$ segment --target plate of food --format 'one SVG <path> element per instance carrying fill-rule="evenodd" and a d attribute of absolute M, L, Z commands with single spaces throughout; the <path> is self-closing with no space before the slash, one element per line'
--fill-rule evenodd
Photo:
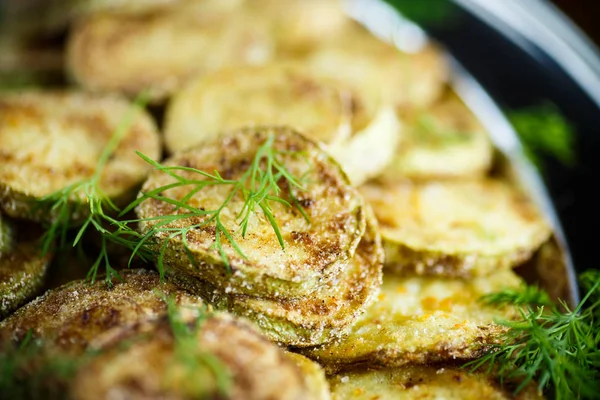
<path fill-rule="evenodd" d="M 561 225 L 540 176 L 524 154 L 518 135 L 489 95 L 442 46 L 384 2 L 373 0 L 150 0 L 136 2 L 74 1 L 68 12 L 47 1 L 43 20 L 16 26 L 5 19 L 7 34 L 0 112 L 0 398 L 147 399 L 337 399 L 594 398 L 598 342 L 594 317 L 600 280 L 591 272 L 584 277 L 585 300 L 580 302 L 572 261 Z M 42 6 L 25 3 L 4 10 L 8 17 Z M 40 46 L 48 58 L 35 58 Z"/>

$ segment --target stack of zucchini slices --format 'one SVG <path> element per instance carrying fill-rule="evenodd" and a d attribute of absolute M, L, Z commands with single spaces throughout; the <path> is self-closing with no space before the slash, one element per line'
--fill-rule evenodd
<path fill-rule="evenodd" d="M 290 128 L 262 126 L 242 129 L 175 154 L 162 164 L 166 167 L 186 166 L 177 178 L 160 170 L 152 172 L 142 188 L 142 193 L 161 191 L 161 198 L 145 198 L 136 208 L 142 234 L 151 235 L 161 247 L 161 261 L 167 274 L 183 286 L 200 291 L 211 303 L 246 316 L 255 321 L 272 340 L 285 345 L 306 346 L 323 343 L 339 336 L 368 306 L 379 291 L 383 254 L 374 217 L 337 162 L 316 143 Z M 237 181 L 253 171 L 253 165 L 270 171 L 270 163 L 280 164 L 290 176 L 301 177 L 298 188 L 280 176 L 278 185 L 288 186 L 280 197 L 259 204 L 271 210 L 249 215 L 247 233 L 238 224 L 248 209 L 248 203 L 256 193 L 248 195 L 237 193 L 227 202 L 232 193 L 231 186 L 215 185 L 191 192 L 189 186 L 160 190 L 182 179 L 198 179 L 198 171 L 217 171 L 225 179 Z M 228 207 L 219 214 L 217 225 L 204 224 L 211 214 L 167 220 L 174 215 L 187 213 L 191 210 L 218 210 L 224 203 Z M 264 152 L 266 144 L 275 155 L 262 159 L 256 157 Z M 250 186 L 265 185 L 265 181 L 250 177 Z M 183 209 L 172 201 L 183 202 L 188 206 Z M 185 234 L 172 235 L 180 228 Z"/>

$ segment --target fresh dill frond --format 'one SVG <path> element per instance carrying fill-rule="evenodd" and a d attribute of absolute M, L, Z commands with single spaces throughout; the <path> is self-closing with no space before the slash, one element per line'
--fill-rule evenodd
<path fill-rule="evenodd" d="M 164 274 L 163 256 L 169 241 L 180 236 L 191 265 L 197 264 L 187 244 L 187 236 L 189 232 L 210 225 L 215 227 L 215 237 L 211 249 L 217 250 L 229 273 L 230 269 L 229 259 L 223 247 L 226 240 L 240 257 L 247 258 L 234 236 L 235 232 L 227 228 L 221 219 L 223 211 L 228 210 L 231 201 L 237 196 L 242 196 L 244 203 L 236 218 L 243 239 L 247 234 L 251 216 L 261 211 L 270 224 L 281 248 L 285 250 L 285 243 L 272 208 L 273 202 L 296 208 L 306 220 L 311 222 L 296 197 L 296 192 L 305 190 L 303 184 L 306 174 L 299 178 L 295 177 L 287 168 L 281 158 L 282 154 L 302 156 L 301 154 L 279 151 L 274 146 L 275 137 L 271 134 L 258 149 L 247 170 L 237 180 L 225 179 L 216 171 L 210 173 L 190 167 L 162 165 L 140 153 L 138 155 L 157 170 L 170 176 L 175 182 L 141 193 L 139 197 L 121 212 L 121 217 L 149 199 L 153 199 L 173 205 L 173 213 L 149 218 L 126 221 L 132 223 L 153 222 L 152 226 L 138 242 L 139 248 L 149 248 L 160 234 L 167 234 L 158 251 L 157 266 L 162 278 Z M 231 188 L 224 200 L 217 208 L 209 210 L 188 205 L 189 200 L 203 189 L 210 186 L 225 186 Z M 179 187 L 189 187 L 189 192 L 179 200 L 166 196 L 164 192 Z M 199 217 L 203 221 L 183 227 L 171 227 L 175 222 Z M 282 188 L 285 184 L 288 189 L 287 194 L 291 200 L 291 203 L 283 197 Z M 198 177 L 190 178 L 182 175 L 181 172 L 192 173 Z"/>
<path fill-rule="evenodd" d="M 46 196 L 37 201 L 33 213 L 48 212 L 51 216 L 51 220 L 41 238 L 41 249 L 43 255 L 55 250 L 63 249 L 67 246 L 79 246 L 84 233 L 91 227 L 95 228 L 101 235 L 101 251 L 87 275 L 88 279 L 94 282 L 101 265 L 105 268 L 107 284 L 111 284 L 114 277 L 120 278 L 117 271 L 111 267 L 106 246 L 108 241 L 130 248 L 137 246 L 139 234 L 124 223 L 110 216 L 110 214 L 117 214 L 120 210 L 104 192 L 99 186 L 104 168 L 133 123 L 136 113 L 144 107 L 148 100 L 147 94 L 142 94 L 136 98 L 131 107 L 118 126 L 100 155 L 94 174 L 89 178 L 79 181 Z M 137 254 L 144 259 L 150 258 L 151 250 L 144 248 L 139 248 Z M 73 241 L 69 237 L 69 230 L 79 227 Z"/>
<path fill-rule="evenodd" d="M 575 162 L 575 133 L 574 128 L 555 105 L 549 103 L 542 105 L 508 112 L 507 115 L 520 138 L 527 157 L 541 170 L 545 169 L 544 157 L 550 157 L 555 159 L 566 166 L 572 166 Z"/>
<path fill-rule="evenodd" d="M 480 301 L 488 305 L 499 305 L 536 306 L 550 306 L 554 304 L 547 292 L 537 286 L 524 284 L 517 288 L 507 288 L 501 291 L 487 294 L 481 297 Z"/>
<path fill-rule="evenodd" d="M 205 376 L 207 372 L 213 378 L 220 396 L 226 397 L 232 385 L 231 375 L 228 369 L 216 356 L 203 350 L 199 343 L 198 333 L 202 328 L 203 323 L 210 317 L 211 312 L 205 307 L 196 306 L 187 308 L 196 315 L 191 321 L 182 316 L 182 306 L 177 306 L 174 300 L 163 295 L 163 299 L 167 304 L 167 315 L 174 340 L 174 360 L 176 364 L 182 367 L 185 375 L 184 379 L 197 396 L 205 395 L 207 386 L 200 377 Z M 174 367 L 167 370 L 173 372 Z"/>
<path fill-rule="evenodd" d="M 557 399 L 587 399 L 596 398 L 600 392 L 600 380 L 597 372 L 600 367 L 600 333 L 596 316 L 600 303 L 600 299 L 592 300 L 598 293 L 600 282 L 596 273 L 595 280 L 587 294 L 576 308 L 571 310 L 567 304 L 561 301 L 559 305 L 547 306 L 523 305 L 523 301 L 538 300 L 539 289 L 530 290 L 532 293 L 491 296 L 486 297 L 503 303 L 522 304 L 518 306 L 520 317 L 517 321 L 498 321 L 508 330 L 498 338 L 498 344 L 492 345 L 484 356 L 467 364 L 473 370 L 483 369 L 490 373 L 497 374 L 501 381 L 515 380 L 521 382 L 514 393 L 519 392 L 534 380 L 538 380 L 538 389 L 550 389 Z"/>

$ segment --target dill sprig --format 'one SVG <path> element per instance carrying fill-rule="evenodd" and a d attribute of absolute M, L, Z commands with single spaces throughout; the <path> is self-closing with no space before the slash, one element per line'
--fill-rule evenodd
<path fill-rule="evenodd" d="M 198 334 L 203 324 L 210 316 L 210 311 L 205 307 L 189 307 L 195 314 L 192 321 L 183 317 L 181 311 L 182 306 L 178 306 L 173 299 L 162 296 L 167 305 L 167 314 L 174 341 L 174 361 L 179 365 L 183 366 L 186 380 L 197 396 L 205 395 L 207 387 L 199 377 L 204 376 L 207 372 L 214 378 L 217 390 L 220 396 L 226 397 L 232 385 L 231 374 L 225 365 L 213 354 L 203 351 L 199 344 Z M 172 367 L 168 371 L 176 371 Z M 170 377 L 167 372 L 167 379 Z"/>
<path fill-rule="evenodd" d="M 116 269 L 112 268 L 108 257 L 107 242 L 112 242 L 125 247 L 131 247 L 139 234 L 127 225 L 111 216 L 121 211 L 100 187 L 102 173 L 107 163 L 130 128 L 137 113 L 144 107 L 149 97 L 145 94 L 139 95 L 118 126 L 100 155 L 94 174 L 90 177 L 74 183 L 44 197 L 37 201 L 33 212 L 48 211 L 53 218 L 41 238 L 41 250 L 44 255 L 56 249 L 64 249 L 67 245 L 79 246 L 84 233 L 91 227 L 95 228 L 101 235 L 101 249 L 87 276 L 90 281 L 94 282 L 102 264 L 105 268 L 107 284 L 111 284 L 114 277 L 120 277 Z M 144 259 L 150 258 L 151 250 L 140 247 L 137 254 Z M 79 227 L 74 239 L 70 241 L 68 236 L 69 230 Z"/>
<path fill-rule="evenodd" d="M 545 166 L 544 157 L 550 157 L 555 159 L 566 166 L 572 166 L 575 161 L 575 132 L 573 127 L 556 106 L 550 103 L 508 112 L 507 116 L 518 134 L 524 147 L 525 154 L 538 169 L 543 170 Z"/>
<path fill-rule="evenodd" d="M 489 304 L 503 305 L 508 304 L 518 304 L 520 318 L 515 321 L 498 321 L 508 329 L 482 358 L 466 364 L 474 370 L 484 369 L 489 373 L 497 374 L 502 381 L 516 380 L 521 382 L 514 392 L 518 393 L 535 379 L 539 382 L 538 389 L 551 389 L 557 400 L 566 399 L 587 399 L 596 398 L 600 392 L 600 380 L 597 372 L 600 367 L 600 326 L 597 316 L 600 305 L 600 272 L 596 271 L 588 273 L 589 289 L 586 295 L 576 308 L 572 310 L 564 300 L 553 306 L 535 305 L 524 305 L 529 300 L 538 304 L 548 296 L 539 294 L 540 289 L 533 289 L 521 294 L 511 292 L 485 296 L 484 300 Z"/>
<path fill-rule="evenodd" d="M 281 158 L 283 154 L 301 156 L 300 152 L 286 152 L 277 150 L 274 146 L 275 137 L 271 134 L 258 149 L 249 167 L 238 180 L 224 179 L 217 170 L 211 173 L 190 167 L 161 165 L 140 153 L 138 155 L 159 171 L 168 175 L 175 180 L 172 183 L 141 193 L 139 197 L 121 212 L 122 217 L 146 200 L 152 199 L 173 205 L 173 214 L 133 220 L 126 222 L 153 222 L 152 226 L 140 239 L 134 249 L 132 256 L 141 248 L 151 248 L 158 235 L 167 234 L 158 251 L 157 266 L 162 278 L 164 274 L 164 252 L 170 240 L 180 236 L 191 265 L 196 265 L 195 259 L 188 245 L 187 236 L 189 232 L 213 224 L 215 228 L 215 238 L 211 248 L 218 252 L 228 271 L 231 271 L 229 259 L 223 246 L 225 240 L 241 258 L 248 259 L 233 235 L 239 230 L 243 239 L 247 235 L 251 216 L 260 210 L 270 224 L 281 248 L 285 250 L 285 243 L 272 208 L 273 201 L 289 207 L 295 207 L 309 223 L 309 218 L 299 203 L 295 192 L 305 190 L 303 184 L 307 174 L 297 178 L 288 170 Z M 210 210 L 189 205 L 189 200 L 203 189 L 210 186 L 226 186 L 232 188 L 219 207 Z M 222 218 L 223 211 L 228 209 L 231 202 L 237 196 L 243 196 L 244 204 L 236 216 L 239 228 L 235 232 L 224 225 Z M 181 187 L 190 187 L 189 192 L 179 200 L 168 197 L 164 193 L 169 190 Z M 172 227 L 173 223 L 187 219 L 196 219 L 201 217 L 201 222 L 181 227 Z M 288 189 L 287 193 L 292 203 L 282 197 L 284 182 Z M 194 177 L 188 177 L 191 172 Z"/>

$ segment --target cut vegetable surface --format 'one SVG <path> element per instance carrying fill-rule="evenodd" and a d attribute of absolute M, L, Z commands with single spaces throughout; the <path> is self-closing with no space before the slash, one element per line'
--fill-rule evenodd
<path fill-rule="evenodd" d="M 386 265 L 397 272 L 433 275 L 460 276 L 464 277 L 488 274 L 499 270 L 513 267 L 526 260 L 549 236 L 551 232 L 549 225 L 531 201 L 515 188 L 501 181 L 493 179 L 482 179 L 477 181 L 416 183 L 404 182 L 389 185 L 371 184 L 363 186 L 361 190 L 373 207 L 381 228 L 381 233 L 386 253 Z"/>
<path fill-rule="evenodd" d="M 165 134 L 166 145 L 170 152 L 185 149 L 197 144 L 212 140 L 223 132 L 253 125 L 275 124 L 288 125 L 325 144 L 332 144 L 349 136 L 351 132 L 353 93 L 326 79 L 312 76 L 292 64 L 272 64 L 265 66 L 227 68 L 203 76 L 191 83 L 174 97 L 167 112 Z"/>
<path fill-rule="evenodd" d="M 122 329 L 102 344 L 100 355 L 79 371 L 71 385 L 71 393 L 74 398 L 85 400 L 105 399 L 109 397 L 142 399 L 155 398 L 189 399 L 208 398 L 231 399 L 276 399 L 304 400 L 319 399 L 313 397 L 304 375 L 293 359 L 261 335 L 248 323 L 224 314 L 208 316 L 197 328 L 192 328 L 183 338 L 166 319 Z"/>
<path fill-rule="evenodd" d="M 206 301 L 218 308 L 228 310 L 238 315 L 244 316 L 255 322 L 270 339 L 281 344 L 305 347 L 327 342 L 339 337 L 365 310 L 375 299 L 381 286 L 383 253 L 373 217 L 367 212 L 367 228 L 352 260 L 344 266 L 339 274 L 323 282 L 316 291 L 303 297 L 271 299 L 260 297 L 260 292 L 256 292 L 252 295 L 236 295 L 212 288 L 203 282 L 183 277 L 174 277 L 177 283 L 195 293 L 200 293 Z"/>
<path fill-rule="evenodd" d="M 48 265 L 52 257 L 51 253 L 41 256 L 39 247 L 35 241 L 30 239 L 18 238 L 15 225 L 0 214 L 0 319 L 7 317 L 12 312 L 39 293 L 42 288 Z"/>
<path fill-rule="evenodd" d="M 175 155 L 152 173 L 143 187 L 136 212 L 140 220 L 140 230 L 156 247 L 160 254 L 158 265 L 160 270 L 182 272 L 231 292 L 252 294 L 259 293 L 279 293 L 283 297 L 312 291 L 323 281 L 337 274 L 353 255 L 365 229 L 364 207 L 362 198 L 352 186 L 338 164 L 314 142 L 286 127 L 258 127 L 241 130 Z"/>
<path fill-rule="evenodd" d="M 88 89 L 121 92 L 133 96 L 144 90 L 150 91 L 153 101 L 163 101 L 197 74 L 203 73 L 229 65 L 250 64 L 261 64 L 270 59 L 273 51 L 272 39 L 268 34 L 268 28 L 255 22 L 252 15 L 236 12 L 232 6 L 219 7 L 220 1 L 189 1 L 175 6 L 141 14 L 121 13 L 108 13 L 94 14 L 78 23 L 72 31 L 68 45 L 68 63 L 71 73 L 78 82 Z"/>
<path fill-rule="evenodd" d="M 458 359 L 472 359 L 482 354 L 489 343 L 494 343 L 497 337 L 505 328 L 495 323 L 496 318 L 511 318 L 517 312 L 511 308 L 500 309 L 483 305 L 477 301 L 484 294 L 519 285 L 520 279 L 511 271 L 505 271 L 486 277 L 465 281 L 457 279 L 416 277 L 403 279 L 392 275 L 385 275 L 381 293 L 378 299 L 347 331 L 347 335 L 338 340 L 302 352 L 324 365 L 329 372 L 351 368 L 359 365 L 368 366 L 400 366 L 412 363 L 420 364 Z"/>
<path fill-rule="evenodd" d="M 157 317 L 166 312 L 165 296 L 174 298 L 177 304 L 186 304 L 197 305 L 202 303 L 200 299 L 169 283 L 161 283 L 157 273 L 144 270 L 128 270 L 119 272 L 123 280 L 110 287 L 102 280 L 91 284 L 85 281 L 75 281 L 50 291 L 29 303 L 0 323 L 0 339 L 5 345 L 11 340 L 22 341 L 30 329 L 34 337 L 39 340 L 46 346 L 56 347 L 67 353 L 78 354 L 84 351 L 95 337 L 115 327 Z"/>
<path fill-rule="evenodd" d="M 450 400 L 479 400 L 483 399 L 498 400 L 540 400 L 545 398 L 536 391 L 532 384 L 518 395 L 514 396 L 511 391 L 515 385 L 506 381 L 504 389 L 499 382 L 481 373 L 472 374 L 465 370 L 451 366 L 409 366 L 400 368 L 375 370 L 358 370 L 336 375 L 330 378 L 333 400 L 344 400 L 348 399 L 363 400 L 435 400 L 439 399 Z"/>
<path fill-rule="evenodd" d="M 134 110 L 129 102 L 118 96 L 108 95 L 97 96 L 79 92 L 29 92 L 3 94 L 0 98 L 0 206 L 8 216 L 47 221 L 55 217 L 49 210 L 39 206 L 38 200 L 83 180 L 91 178 L 96 172 L 100 156 L 117 129 L 127 129 L 126 133 L 107 162 L 100 176 L 99 187 L 113 202 L 126 201 L 133 197 L 136 186 L 142 182 L 150 166 L 134 153 L 137 149 L 154 160 L 160 156 L 160 140 L 155 126 L 148 114 Z M 75 193 L 73 202 L 82 201 L 84 193 Z M 128 114 L 132 116 L 130 124 L 127 118 Z"/>
<path fill-rule="evenodd" d="M 469 178 L 485 175 L 490 168 L 492 161 L 493 148 L 490 140 L 480 123 L 466 106 L 455 94 L 448 90 L 444 97 L 427 109 L 419 109 L 403 112 L 403 128 L 401 142 L 393 160 L 383 173 L 382 179 L 393 181 L 401 179 Z"/>

